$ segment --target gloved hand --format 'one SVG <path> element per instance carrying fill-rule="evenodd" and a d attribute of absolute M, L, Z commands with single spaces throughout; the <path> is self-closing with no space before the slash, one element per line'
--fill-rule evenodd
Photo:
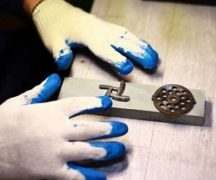
<path fill-rule="evenodd" d="M 133 67 L 132 61 L 137 63 L 145 69 L 155 69 L 158 63 L 158 56 L 157 54 L 148 43 L 140 40 L 125 28 L 117 25 L 102 21 L 94 16 L 86 13 L 79 9 L 74 7 L 62 0 L 44 0 L 36 6 L 32 13 L 34 22 L 45 45 L 49 49 L 53 55 L 60 70 L 61 69 L 65 69 L 70 66 L 73 56 L 72 49 L 81 45 L 87 46 L 94 54 L 114 67 L 120 74 L 125 75 L 132 71 Z"/>
<path fill-rule="evenodd" d="M 6 180 L 9 179 L 17 179 L 21 180 L 26 179 L 42 179 L 77 180 L 88 179 L 101 180 L 106 178 L 103 173 L 76 165 L 74 162 L 85 160 L 95 160 L 97 161 L 113 159 L 124 155 L 125 151 L 124 145 L 118 142 L 105 142 L 93 141 L 87 142 L 85 141 L 96 139 L 120 136 L 127 132 L 127 126 L 122 123 L 113 121 L 109 122 L 101 122 L 81 121 L 69 119 L 69 117 L 92 110 L 108 109 L 111 105 L 111 101 L 107 96 L 99 97 L 76 97 L 45 103 L 38 103 L 47 99 L 57 90 L 61 83 L 59 78 L 55 73 L 49 77 L 41 84 L 33 89 L 18 96 L 10 99 L 3 103 L 0 107 L 0 179 Z"/>

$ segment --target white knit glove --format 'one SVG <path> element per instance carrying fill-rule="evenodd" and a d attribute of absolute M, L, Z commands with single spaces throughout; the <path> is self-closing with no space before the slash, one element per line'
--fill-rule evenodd
<path fill-rule="evenodd" d="M 140 40 L 125 28 L 117 25 L 102 21 L 94 16 L 86 13 L 79 9 L 74 7 L 62 0 L 44 0 L 36 6 L 36 7 L 33 11 L 33 20 L 46 47 L 51 51 L 59 69 L 67 69 L 71 63 L 73 57 L 73 53 L 71 49 L 78 47 L 81 45 L 87 46 L 95 55 L 112 65 L 120 74 L 124 75 L 129 73 L 132 71 L 133 67 L 132 61 L 137 63 L 145 69 L 155 69 L 158 63 L 158 56 L 151 46 L 145 42 Z"/>
<path fill-rule="evenodd" d="M 124 155 L 125 149 L 124 145 L 118 142 L 82 142 L 89 140 L 103 138 L 120 136 L 127 132 L 127 126 L 122 123 L 113 121 L 109 122 L 103 122 L 81 121 L 69 119 L 69 117 L 91 110 L 96 110 L 105 109 L 111 106 L 111 100 L 107 97 L 81 97 L 71 98 L 45 103 L 38 103 L 47 99 L 57 90 L 61 83 L 58 76 L 55 74 L 49 77 L 41 84 L 33 89 L 13 98 L 9 99 L 0 106 L 0 179 L 5 180 L 9 179 L 28 180 L 50 179 L 69 180 L 81 180 L 85 179 L 90 180 L 102 180 L 107 178 L 103 173 L 76 165 L 73 163 L 85 160 L 108 160 L 120 157 Z"/>

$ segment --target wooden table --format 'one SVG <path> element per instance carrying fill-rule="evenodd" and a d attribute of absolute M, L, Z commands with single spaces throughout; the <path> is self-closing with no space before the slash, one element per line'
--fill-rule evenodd
<path fill-rule="evenodd" d="M 204 89 L 206 93 L 206 106 L 205 123 L 202 127 L 172 124 L 131 119 L 120 119 L 129 125 L 129 132 L 127 136 L 124 140 L 128 146 L 129 152 L 125 160 L 101 169 L 108 173 L 109 179 L 116 180 L 210 180 L 216 179 L 216 111 L 215 105 L 216 101 L 216 85 L 215 81 L 216 69 L 216 7 L 174 3 L 156 2 L 137 0 L 96 0 L 92 9 L 92 13 L 106 20 L 125 26 L 131 31 L 139 37 L 149 42 L 159 53 L 161 62 L 157 70 L 154 74 L 149 74 L 137 68 L 129 75 L 124 79 L 131 82 L 156 85 L 160 86 L 169 83 L 175 83 L 183 85 L 189 88 Z M 119 80 L 120 78 L 105 68 L 103 64 L 87 53 L 88 54 L 78 54 L 73 64 L 70 76 L 93 79 Z M 93 116 L 87 117 L 90 119 L 107 119 L 107 117 Z M 85 119 L 87 116 L 80 116 L 79 119 Z"/>

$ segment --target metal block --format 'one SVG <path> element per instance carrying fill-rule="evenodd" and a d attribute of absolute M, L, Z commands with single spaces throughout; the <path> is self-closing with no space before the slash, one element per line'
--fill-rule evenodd
<path fill-rule="evenodd" d="M 75 97 L 88 96 L 98 96 L 109 95 L 109 93 L 114 96 L 113 101 L 113 105 L 111 109 L 100 113 L 101 115 L 105 115 L 115 117 L 129 118 L 136 119 L 149 120 L 166 122 L 173 123 L 178 123 L 192 125 L 202 125 L 204 122 L 205 98 L 204 92 L 200 90 L 190 89 L 190 90 L 194 97 L 196 102 L 192 110 L 187 113 L 177 117 L 169 117 L 163 114 L 156 109 L 152 100 L 152 96 L 159 87 L 156 86 L 133 83 L 120 84 L 120 82 L 114 81 L 107 81 L 86 79 L 72 78 L 65 78 L 64 82 L 59 95 L 59 99 L 65 98 L 73 96 Z M 124 96 L 123 100 L 119 99 L 119 96 Z M 120 86 L 121 90 L 118 89 Z"/>

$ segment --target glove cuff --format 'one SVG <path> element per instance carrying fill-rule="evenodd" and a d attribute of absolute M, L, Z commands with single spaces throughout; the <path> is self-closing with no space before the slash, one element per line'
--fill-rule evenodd
<path fill-rule="evenodd" d="M 32 16 L 35 10 L 39 5 L 45 1 L 46 0 L 42 0 L 36 4 L 32 10 L 31 14 Z"/>

